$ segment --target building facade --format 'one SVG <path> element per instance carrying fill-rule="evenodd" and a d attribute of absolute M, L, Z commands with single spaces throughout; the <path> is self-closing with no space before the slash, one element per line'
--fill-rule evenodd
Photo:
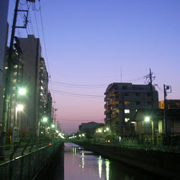
<path fill-rule="evenodd" d="M 163 109 L 152 109 L 154 110 L 146 109 L 141 109 L 135 114 L 136 127 L 135 131 L 138 138 L 140 142 L 144 143 L 149 142 L 147 143 L 160 144 L 171 144 L 176 143 L 180 144 L 179 142 L 180 136 L 180 109 L 168 109 L 166 112 L 166 118 Z"/>
<path fill-rule="evenodd" d="M 26 38 L 19 38 L 20 40 L 21 46 L 23 50 L 22 60 L 23 62 L 23 78 L 22 82 L 23 84 L 27 89 L 27 96 L 25 97 L 24 104 L 24 112 L 20 114 L 23 120 L 22 120 L 20 125 L 20 129 L 31 134 L 37 135 L 39 132 L 39 127 L 40 115 L 39 113 L 40 99 L 42 99 L 40 95 L 41 91 L 41 77 L 40 79 L 41 73 L 40 74 L 41 68 L 41 49 L 40 42 L 39 38 L 35 38 L 34 35 L 28 35 L 28 37 Z"/>
<path fill-rule="evenodd" d="M 180 109 L 180 100 L 178 99 L 169 99 L 165 101 L 167 102 L 166 103 L 167 109 Z M 164 101 L 159 101 L 159 107 L 160 109 L 164 109 Z"/>
<path fill-rule="evenodd" d="M 41 57 L 40 60 L 40 65 L 39 80 L 40 84 L 38 85 L 40 86 L 39 91 L 39 116 L 38 118 L 40 122 L 41 122 L 44 117 L 47 117 L 49 122 L 50 118 L 48 116 L 48 94 L 49 96 L 48 91 L 48 74 L 44 59 L 44 58 Z M 44 127 L 45 129 L 48 125 L 48 121 L 47 123 L 40 123 L 40 133 L 44 133 Z"/>
<path fill-rule="evenodd" d="M 3 76 L 4 68 L 5 54 L 7 45 L 8 31 L 8 25 L 7 21 L 8 11 L 9 0 L 1 0 L 0 3 L 0 125 L 1 127 L 2 118 L 3 102 L 3 89 L 4 87 L 3 78 L 4 80 Z"/>
<path fill-rule="evenodd" d="M 130 83 L 111 83 L 107 88 L 105 94 L 105 124 L 110 126 L 111 130 L 115 135 L 126 136 L 132 136 L 135 134 L 134 129 L 134 122 L 135 124 L 134 118 L 136 111 L 139 109 L 147 108 L 148 109 L 154 108 L 158 108 L 158 92 L 154 89 L 156 88 L 149 86 L 151 85 L 138 85 Z"/>

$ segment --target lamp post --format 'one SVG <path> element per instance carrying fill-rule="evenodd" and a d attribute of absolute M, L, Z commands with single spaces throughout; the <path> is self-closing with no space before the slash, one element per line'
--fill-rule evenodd
<path fill-rule="evenodd" d="M 17 104 L 16 108 L 15 109 L 15 117 L 13 125 L 13 130 L 12 139 L 12 143 L 13 145 L 18 142 L 19 142 L 19 125 L 18 116 L 18 112 L 22 112 L 24 109 L 24 105 L 22 104 Z"/>
<path fill-rule="evenodd" d="M 16 138 L 17 140 L 18 142 L 19 140 L 18 141 L 19 137 L 19 128 L 20 124 L 18 118 L 18 112 L 23 111 L 24 109 L 24 105 L 20 103 L 16 105 L 15 108 L 15 113 L 13 125 L 13 130 L 12 139 L 13 143 L 12 141 L 13 145 L 15 140 L 16 142 Z M 18 87 L 17 92 L 17 97 L 20 97 L 18 98 L 25 96 L 26 96 L 27 92 L 27 89 L 24 87 Z M 18 99 L 17 100 L 18 102 Z M 16 137 L 17 135 L 17 138 Z"/>
<path fill-rule="evenodd" d="M 150 116 L 145 116 L 144 119 L 145 123 L 150 123 L 151 121 L 151 128 L 152 130 L 151 134 L 151 138 L 154 145 L 154 124 L 153 119 L 152 121 Z"/>
<path fill-rule="evenodd" d="M 41 121 L 44 127 L 44 136 L 45 134 L 45 125 L 46 125 L 48 121 L 48 117 L 44 116 L 43 116 Z M 41 127 L 41 126 L 40 125 L 40 127 Z"/>
<path fill-rule="evenodd" d="M 18 95 L 23 96 L 25 96 L 27 93 L 27 89 L 24 87 L 19 87 L 18 90 Z"/>

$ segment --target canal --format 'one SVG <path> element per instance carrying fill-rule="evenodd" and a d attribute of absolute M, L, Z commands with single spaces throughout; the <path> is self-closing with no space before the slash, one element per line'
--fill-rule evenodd
<path fill-rule="evenodd" d="M 94 154 L 93 152 L 87 151 L 81 147 L 75 144 L 71 143 L 65 143 L 64 146 L 64 180 L 140 180 L 149 180 L 157 178 L 148 173 L 132 167 L 130 167 L 121 163 L 111 160 L 104 158 L 100 155 Z M 59 175 L 58 170 L 58 166 L 55 175 L 55 180 L 59 180 L 61 179 Z"/>

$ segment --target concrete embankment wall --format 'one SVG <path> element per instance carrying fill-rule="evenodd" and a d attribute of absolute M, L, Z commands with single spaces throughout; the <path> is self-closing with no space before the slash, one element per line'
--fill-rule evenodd
<path fill-rule="evenodd" d="M 169 179 L 180 179 L 180 153 L 167 153 L 167 152 L 143 150 L 128 148 L 124 148 L 115 146 L 103 145 L 94 144 L 78 142 L 76 143 L 88 150 L 90 150 L 101 155 L 110 159 L 117 160 L 121 162 L 135 167 L 140 168 L 149 172 L 165 177 Z"/>
<path fill-rule="evenodd" d="M 61 143 L 59 147 L 55 153 L 53 154 L 51 158 L 47 163 L 37 175 L 33 180 L 50 180 L 57 179 L 56 177 L 58 172 L 58 179 L 60 180 L 64 180 L 64 143 Z"/>

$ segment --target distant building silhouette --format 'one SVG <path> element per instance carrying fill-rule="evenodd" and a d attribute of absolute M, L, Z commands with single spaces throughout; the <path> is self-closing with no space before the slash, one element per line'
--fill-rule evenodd
<path fill-rule="evenodd" d="M 104 124 L 102 123 L 93 122 L 89 122 L 87 123 L 82 123 L 79 127 L 79 131 L 83 133 L 86 133 L 86 137 L 89 138 L 93 137 L 95 130 L 100 127 L 104 126 Z"/>

